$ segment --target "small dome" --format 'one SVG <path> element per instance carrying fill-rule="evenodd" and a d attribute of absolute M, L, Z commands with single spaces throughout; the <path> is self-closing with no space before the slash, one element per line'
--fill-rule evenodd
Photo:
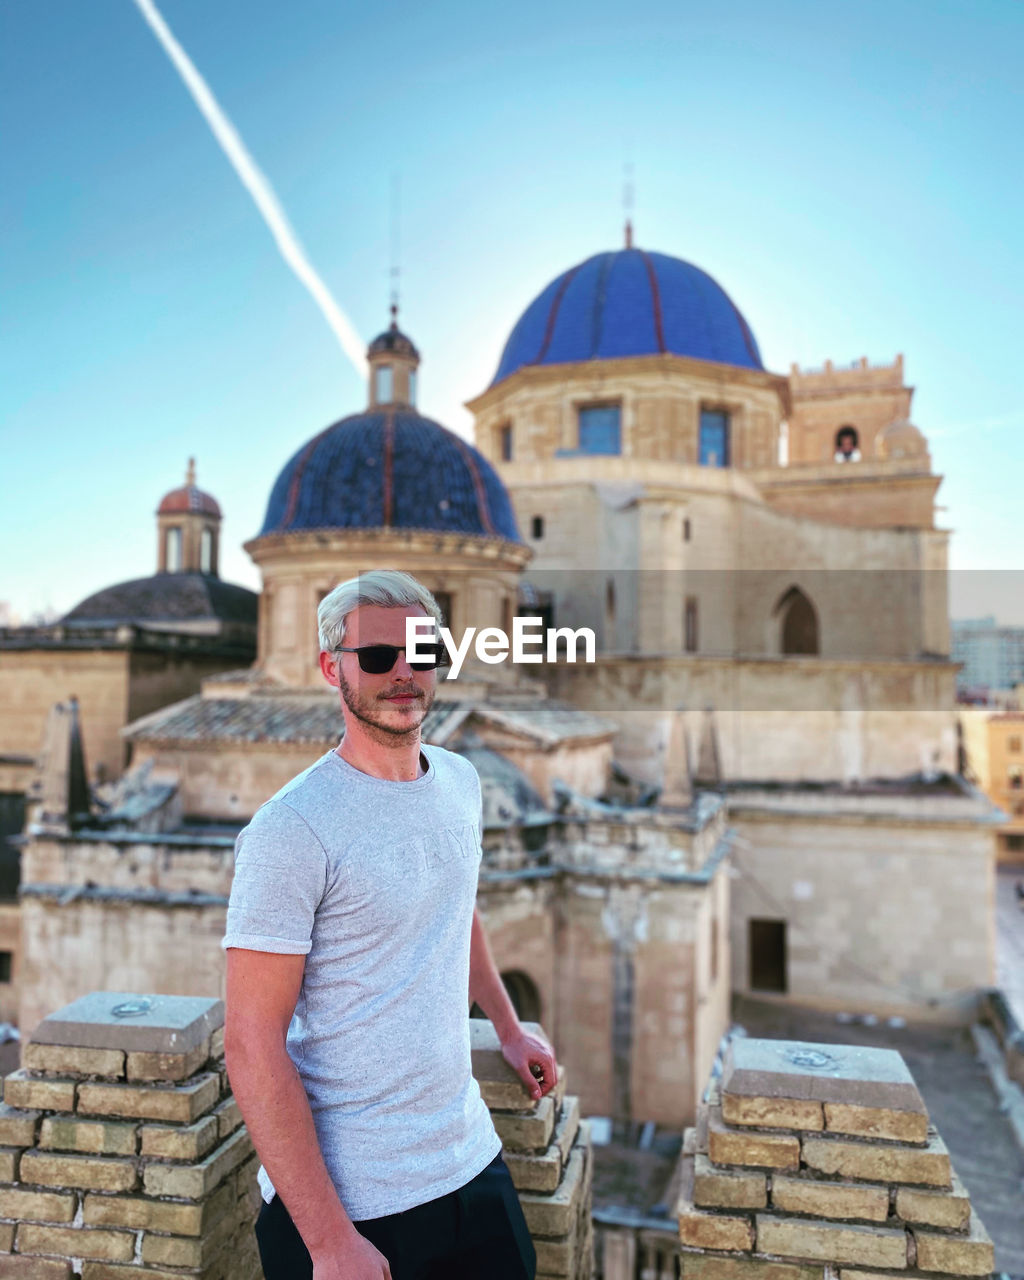
<path fill-rule="evenodd" d="M 157 515 L 187 513 L 204 514 L 220 520 L 222 514 L 219 505 L 213 497 L 196 486 L 195 461 L 190 458 L 185 485 L 169 492 L 162 498 L 157 511 Z"/>
<path fill-rule="evenodd" d="M 147 578 L 128 581 L 105 588 L 82 601 L 61 620 L 65 624 L 96 626 L 126 624 L 168 624 L 180 622 L 220 621 L 256 625 L 258 595 L 249 589 L 223 581 L 211 574 L 191 573 L 160 573 Z"/>
<path fill-rule="evenodd" d="M 366 411 L 337 421 L 303 446 L 282 469 L 272 489 L 260 535 L 315 529 L 398 529 L 455 532 L 522 542 L 508 493 L 491 464 L 471 445 L 438 423 L 407 408 L 394 407 Z"/>
<path fill-rule="evenodd" d="M 376 337 L 369 345 L 368 352 L 369 357 L 381 355 L 394 354 L 406 356 L 419 362 L 419 353 L 411 339 L 397 328 L 397 323 L 393 322 L 391 326 Z"/>
<path fill-rule="evenodd" d="M 877 436 L 875 442 L 875 453 L 882 460 L 892 460 L 906 458 L 924 458 L 928 456 L 928 447 L 923 433 L 913 424 L 907 420 L 898 420 L 885 427 Z"/>
<path fill-rule="evenodd" d="M 712 277 L 687 261 L 630 247 L 595 255 L 554 279 L 525 310 L 508 338 L 492 386 L 522 367 L 654 354 L 666 352 L 756 370 L 764 369 L 756 341 L 743 315 Z"/>

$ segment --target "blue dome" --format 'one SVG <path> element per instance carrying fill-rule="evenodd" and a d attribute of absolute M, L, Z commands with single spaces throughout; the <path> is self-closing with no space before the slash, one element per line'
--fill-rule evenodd
<path fill-rule="evenodd" d="M 463 533 L 521 542 L 509 495 L 490 463 L 472 446 L 441 425 L 409 409 L 382 409 L 356 414 L 334 423 L 302 447 L 281 470 L 271 492 L 261 535 L 315 529 L 349 529 L 388 528 Z"/>
<path fill-rule="evenodd" d="M 740 311 L 711 276 L 690 263 L 663 254 L 628 248 L 595 255 L 554 279 L 524 311 L 507 341 L 492 386 L 522 367 L 662 353 L 666 352 L 757 370 L 764 369 L 754 335 Z"/>

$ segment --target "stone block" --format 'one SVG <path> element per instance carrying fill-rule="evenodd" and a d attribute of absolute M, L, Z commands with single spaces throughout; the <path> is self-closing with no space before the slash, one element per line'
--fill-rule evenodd
<path fill-rule="evenodd" d="M 0 1257 L 0 1280 L 74 1280 L 70 1261 L 27 1256 L 11 1255 Z"/>
<path fill-rule="evenodd" d="M 822 1262 L 860 1264 L 891 1269 L 906 1269 L 908 1257 L 908 1244 L 905 1230 L 874 1226 L 863 1226 L 840 1222 L 812 1222 L 805 1219 L 784 1219 L 761 1214 L 757 1216 L 757 1252 Z"/>
<path fill-rule="evenodd" d="M 64 1255 L 70 1258 L 86 1258 L 117 1262 L 128 1262 L 134 1257 L 135 1237 L 133 1233 L 109 1230 L 27 1224 L 19 1225 L 16 1237 L 16 1248 L 21 1253 L 34 1253 Z"/>
<path fill-rule="evenodd" d="M 907 1143 L 926 1143 L 928 1135 L 928 1118 L 926 1113 L 885 1108 L 874 1108 L 838 1103 L 824 1103 L 826 1131 L 872 1138 L 887 1139 Z"/>
<path fill-rule="evenodd" d="M 147 1265 L 197 1268 L 204 1267 L 223 1247 L 239 1224 L 234 1218 L 228 1216 L 222 1218 L 211 1231 L 207 1231 L 200 1237 L 184 1237 L 145 1233 L 142 1238 L 141 1253 L 142 1261 Z M 247 1222 L 244 1226 L 251 1231 L 251 1224 Z"/>
<path fill-rule="evenodd" d="M 492 1112 L 492 1120 L 504 1146 L 513 1151 L 537 1152 L 545 1149 L 550 1141 L 554 1128 L 556 1108 L 554 1098 L 550 1094 L 541 1099 L 531 1112 Z"/>
<path fill-rule="evenodd" d="M 529 1231 L 533 1235 L 553 1237 L 567 1235 L 571 1229 L 581 1204 L 584 1186 L 585 1150 L 577 1146 L 572 1151 L 561 1182 L 555 1192 L 549 1195 L 541 1195 L 531 1192 L 524 1192 L 519 1197 Z"/>
<path fill-rule="evenodd" d="M 824 1267 L 781 1262 L 774 1259 L 753 1256 L 749 1258 L 724 1257 L 684 1250 L 680 1250 L 681 1275 L 687 1280 L 824 1280 Z"/>
<path fill-rule="evenodd" d="M 9 1074 L 4 1081 L 4 1101 L 13 1108 L 74 1112 L 76 1083 L 72 1080 L 39 1078 L 31 1076 L 25 1068 Z"/>
<path fill-rule="evenodd" d="M 71 1222 L 75 1217 L 77 1198 L 74 1194 L 61 1194 L 53 1192 L 39 1192 L 20 1187 L 0 1188 L 0 1218 L 14 1219 L 20 1221 L 59 1223 Z"/>
<path fill-rule="evenodd" d="M 205 1065 L 209 1058 L 209 1037 L 198 1045 L 182 1053 L 134 1051 L 127 1054 L 126 1076 L 129 1081 L 162 1081 L 179 1082 L 187 1079 Z"/>
<path fill-rule="evenodd" d="M 921 1148 L 850 1141 L 825 1137 L 806 1137 L 803 1141 L 803 1159 L 808 1167 L 822 1173 L 879 1182 L 917 1184 L 947 1188 L 951 1187 L 951 1166 L 948 1151 L 938 1134 L 931 1130 L 927 1147 Z"/>
<path fill-rule="evenodd" d="M 978 1216 L 972 1212 L 969 1222 L 969 1229 L 966 1235 L 943 1234 L 923 1230 L 917 1227 L 912 1228 L 917 1248 L 917 1265 L 921 1270 L 960 1276 L 987 1276 L 994 1270 L 994 1251 L 993 1244 Z"/>
<path fill-rule="evenodd" d="M 821 1102 L 784 1098 L 749 1097 L 723 1092 L 722 1097 L 722 1113 L 724 1121 L 731 1125 L 742 1125 L 805 1131 L 822 1131 L 825 1126 Z"/>
<path fill-rule="evenodd" d="M 213 1107 L 219 1098 L 219 1081 L 216 1074 L 207 1073 L 181 1085 L 156 1088 L 139 1084 L 85 1083 L 79 1086 L 78 1108 L 79 1114 L 93 1114 L 189 1123 Z"/>
<path fill-rule="evenodd" d="M 526 1110 L 533 1102 L 526 1087 L 502 1056 L 500 1042 L 496 1031 L 489 1020 L 470 1018 L 470 1033 L 472 1072 L 478 1083 L 483 1099 L 490 1109 Z M 544 1039 L 548 1038 L 538 1023 L 523 1023 L 524 1029 Z M 559 1080 L 564 1074 L 559 1066 Z"/>
<path fill-rule="evenodd" d="M 772 1207 L 783 1211 L 836 1219 L 857 1219 L 879 1222 L 885 1222 L 889 1213 L 889 1192 L 887 1186 L 870 1186 L 775 1175 L 772 1186 Z"/>
<path fill-rule="evenodd" d="M 199 1236 L 231 1211 L 236 1201 L 233 1185 L 226 1183 L 201 1203 L 184 1203 L 152 1199 L 140 1196 L 112 1196 L 86 1195 L 83 1204 L 83 1221 L 90 1226 L 115 1226 L 138 1230 L 149 1230 L 181 1236 Z"/>
<path fill-rule="evenodd" d="M 44 1071 L 64 1075 L 97 1075 L 123 1079 L 125 1068 L 125 1053 L 116 1049 L 101 1049 L 43 1044 L 32 1041 L 24 1046 L 22 1053 L 22 1066 L 34 1071 Z"/>
<path fill-rule="evenodd" d="M 40 1112 L 36 1110 L 20 1110 L 3 1103 L 0 1107 L 0 1146 L 19 1147 L 28 1147 L 35 1144 Z"/>
<path fill-rule="evenodd" d="M 224 1055 L 225 1030 L 222 1025 L 212 1033 L 210 1040 L 210 1055 L 211 1059 L 222 1059 Z"/>
<path fill-rule="evenodd" d="M 576 1097 L 567 1098 L 549 1145 L 545 1152 L 535 1155 L 509 1150 L 503 1153 L 516 1189 L 543 1192 L 552 1192 L 557 1188 L 563 1168 L 577 1134 L 579 1125 L 579 1103 Z"/>
<path fill-rule="evenodd" d="M 247 1130 L 242 1129 L 233 1134 L 221 1144 L 201 1163 L 186 1166 L 159 1164 L 150 1164 L 143 1169 L 143 1187 L 146 1195 L 198 1199 L 210 1194 L 252 1151 L 252 1144 Z"/>
<path fill-rule="evenodd" d="M 718 1250 L 749 1251 L 754 1246 L 754 1227 L 750 1217 L 699 1210 L 688 1200 L 680 1200 L 677 1210 L 679 1238 L 682 1245 L 696 1248 Z"/>
<path fill-rule="evenodd" d="M 233 1096 L 228 1096 L 215 1110 L 213 1114 L 217 1121 L 219 1139 L 224 1139 L 237 1129 L 243 1122 L 241 1111 L 236 1100 Z"/>
<path fill-rule="evenodd" d="M 0 1222 L 0 1253 L 9 1252 L 13 1251 L 14 1235 L 16 1223 L 11 1222 Z"/>
<path fill-rule="evenodd" d="M 926 1107 L 907 1066 L 897 1051 L 865 1046 L 808 1043 L 793 1041 L 746 1038 L 732 1041 L 727 1052 L 721 1084 L 722 1092 L 753 1097 L 799 1099 L 857 1105 L 862 1107 L 914 1111 L 927 1115 Z"/>
<path fill-rule="evenodd" d="M 766 1173 L 717 1168 L 706 1155 L 699 1153 L 694 1156 L 692 1202 L 700 1208 L 739 1208 L 754 1209 L 767 1207 L 767 1180 Z"/>
<path fill-rule="evenodd" d="M 727 1127 L 722 1120 L 720 1108 L 710 1108 L 708 1120 L 708 1154 L 714 1163 L 741 1165 L 779 1169 L 798 1168 L 800 1161 L 800 1138 L 791 1134 L 774 1134 Z"/>
<path fill-rule="evenodd" d="M 122 1122 L 82 1120 L 70 1117 L 50 1117 L 43 1120 L 38 1142 L 39 1148 L 105 1155 L 135 1155 L 137 1146 L 136 1127 Z"/>
<path fill-rule="evenodd" d="M 53 1187 L 111 1191 L 126 1191 L 134 1188 L 138 1179 L 135 1164 L 129 1160 L 70 1154 L 45 1154 L 32 1150 L 23 1155 L 20 1167 L 20 1179 L 24 1183 Z"/>
<path fill-rule="evenodd" d="M 199 1280 L 199 1273 L 193 1270 L 189 1271 L 143 1268 L 133 1264 L 122 1265 L 92 1261 L 85 1261 L 81 1280 L 188 1280 L 191 1276 Z M 234 1280 L 235 1273 L 234 1269 L 230 1272 L 225 1272 L 219 1280 Z"/>
<path fill-rule="evenodd" d="M 144 1125 L 140 1128 L 141 1154 L 146 1157 L 185 1161 L 193 1163 L 203 1159 L 217 1143 L 220 1135 L 218 1122 L 215 1113 L 203 1117 L 191 1125 L 175 1126 Z"/>
<path fill-rule="evenodd" d="M 971 1206 L 969 1196 L 954 1169 L 952 1177 L 952 1187 L 950 1191 L 929 1191 L 916 1188 L 898 1187 L 896 1195 L 896 1215 L 905 1222 L 926 1225 L 959 1231 L 966 1231 L 971 1215 Z"/>
<path fill-rule="evenodd" d="M 20 1149 L 14 1149 L 0 1148 L 0 1182 L 13 1182 L 17 1180 L 20 1157 L 22 1153 Z"/>
<path fill-rule="evenodd" d="M 215 999 L 168 995 L 148 995 L 99 991 L 83 997 L 55 1012 L 38 1024 L 32 1038 L 35 1043 L 158 1053 L 184 1053 L 207 1040 L 224 1022 L 224 1002 Z"/>

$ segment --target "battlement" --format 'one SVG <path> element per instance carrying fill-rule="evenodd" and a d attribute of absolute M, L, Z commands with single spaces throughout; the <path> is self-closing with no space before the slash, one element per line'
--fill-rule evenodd
<path fill-rule="evenodd" d="M 827 359 L 822 367 L 802 370 L 795 362 L 791 365 L 789 375 L 790 388 L 794 398 L 818 394 L 833 395 L 838 393 L 901 389 L 904 384 L 904 357 L 899 353 L 891 364 L 871 365 L 866 356 L 848 365 L 837 365 Z"/>

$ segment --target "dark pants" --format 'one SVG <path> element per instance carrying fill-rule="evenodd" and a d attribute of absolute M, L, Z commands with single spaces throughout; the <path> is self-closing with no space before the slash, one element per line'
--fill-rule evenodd
<path fill-rule="evenodd" d="M 388 1259 L 393 1280 L 535 1280 L 536 1255 L 509 1172 L 500 1153 L 482 1172 L 458 1190 L 400 1213 L 354 1223 L 356 1229 Z M 279 1195 L 263 1206 L 255 1227 L 265 1280 L 312 1280 L 311 1258 Z"/>

